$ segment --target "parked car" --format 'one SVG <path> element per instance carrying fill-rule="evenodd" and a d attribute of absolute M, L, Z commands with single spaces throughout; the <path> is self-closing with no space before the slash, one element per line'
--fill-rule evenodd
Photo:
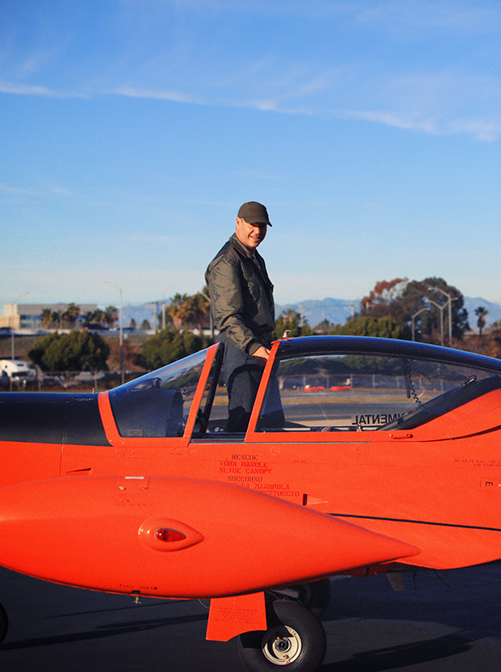
<path fill-rule="evenodd" d="M 8 386 L 12 383 L 16 385 L 25 385 L 27 382 L 35 380 L 37 376 L 36 367 L 21 360 L 2 359 L 4 360 L 0 360 L 0 368 L 2 381 L 2 385 Z"/>

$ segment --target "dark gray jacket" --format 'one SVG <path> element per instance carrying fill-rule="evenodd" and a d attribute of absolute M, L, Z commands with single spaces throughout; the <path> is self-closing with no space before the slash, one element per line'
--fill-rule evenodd
<path fill-rule="evenodd" d="M 264 260 L 256 251 L 255 255 L 258 263 L 254 261 L 250 252 L 234 234 L 209 264 L 205 276 L 210 295 L 212 313 L 215 326 L 225 337 L 243 353 L 252 354 L 262 345 L 269 347 L 271 333 L 275 326 L 275 312 L 273 296 L 273 286 L 268 277 Z"/>

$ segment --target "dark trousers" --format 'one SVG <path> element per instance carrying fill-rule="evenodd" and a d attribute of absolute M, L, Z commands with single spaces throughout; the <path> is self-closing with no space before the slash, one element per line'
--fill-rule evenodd
<path fill-rule="evenodd" d="M 263 371 L 263 366 L 259 364 L 255 357 L 243 353 L 228 341 L 224 336 L 220 336 L 220 340 L 224 343 L 223 370 L 229 399 L 228 406 L 228 423 L 226 428 L 228 432 L 242 432 L 246 431 Z"/>
<path fill-rule="evenodd" d="M 226 431 L 231 432 L 246 432 L 264 368 L 252 355 L 246 355 L 228 341 L 223 335 L 218 338 L 224 343 L 223 369 L 228 393 L 228 421 Z M 285 422 L 280 397 L 276 375 L 272 373 L 257 430 L 274 427 L 283 427 Z"/>

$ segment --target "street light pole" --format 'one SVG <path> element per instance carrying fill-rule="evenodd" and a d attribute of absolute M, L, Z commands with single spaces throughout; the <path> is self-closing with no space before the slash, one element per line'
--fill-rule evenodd
<path fill-rule="evenodd" d="M 440 310 L 440 314 L 441 334 L 441 345 L 444 346 L 444 338 L 443 317 L 443 311 L 447 304 L 442 305 L 438 304 L 432 300 L 425 296 L 424 301 L 424 302 L 433 304 L 434 305 Z"/>
<path fill-rule="evenodd" d="M 452 347 L 452 301 L 456 300 L 456 297 L 452 298 L 451 294 L 446 292 L 438 287 L 437 286 L 427 287 L 430 289 L 436 290 L 448 297 L 448 317 L 449 325 L 448 323 L 449 339 L 449 347 Z"/>
<path fill-rule="evenodd" d="M 412 322 L 412 341 L 415 341 L 415 319 L 420 313 L 425 312 L 429 312 L 430 308 L 423 308 L 415 313 L 411 318 Z"/>
<path fill-rule="evenodd" d="M 116 288 L 119 292 L 120 299 L 119 318 L 119 332 L 120 354 L 120 362 L 121 382 L 123 385 L 124 381 L 124 376 L 123 353 L 123 325 L 122 321 L 123 305 L 123 299 L 122 288 L 120 288 L 112 282 L 108 281 L 104 281 L 105 284 L 110 284 Z"/>

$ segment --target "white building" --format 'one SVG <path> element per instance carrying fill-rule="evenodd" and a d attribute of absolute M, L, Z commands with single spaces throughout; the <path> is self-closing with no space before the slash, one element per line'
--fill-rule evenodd
<path fill-rule="evenodd" d="M 3 307 L 3 316 L 0 316 L 0 327 L 10 327 L 17 330 L 22 329 L 39 329 L 43 328 L 41 316 L 43 311 L 47 309 L 53 312 L 64 312 L 70 304 L 62 303 L 57 304 L 5 304 Z M 98 308 L 97 304 L 78 304 L 80 309 L 80 314 L 83 315 L 88 312 L 94 312 Z"/>

